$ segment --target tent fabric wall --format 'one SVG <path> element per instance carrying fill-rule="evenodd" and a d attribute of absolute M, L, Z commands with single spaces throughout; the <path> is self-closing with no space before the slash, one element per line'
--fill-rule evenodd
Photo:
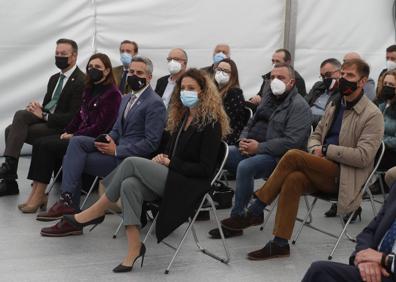
<path fill-rule="evenodd" d="M 247 99 L 256 94 L 262 81 L 261 75 L 269 71 L 271 66 L 271 57 L 274 50 L 283 46 L 286 1 L 269 0 L 233 1 L 222 0 L 210 1 L 176 0 L 172 1 L 158 0 L 114 0 L 110 1 L 102 0 L 39 0 L 33 1 L 21 0 L 17 2 L 0 1 L 0 34 L 2 39 L 0 43 L 0 83 L 2 103 L 0 103 L 0 154 L 4 148 L 4 129 L 11 121 L 15 111 L 24 108 L 29 101 L 34 100 L 42 101 L 49 76 L 58 71 L 54 65 L 54 54 L 55 42 L 58 38 L 65 37 L 75 39 L 79 45 L 79 66 L 84 69 L 90 55 L 94 52 L 104 52 L 110 56 L 114 65 L 119 65 L 118 45 L 122 40 L 129 39 L 138 42 L 140 48 L 139 53 L 152 59 L 154 67 L 153 87 L 157 78 L 167 74 L 166 57 L 172 47 L 183 47 L 189 55 L 189 66 L 202 67 L 211 64 L 212 49 L 218 43 L 225 42 L 230 44 L 232 56 L 239 68 L 241 86 Z M 295 68 L 304 76 L 308 90 L 318 78 L 320 61 L 328 57 L 336 57 L 341 59 L 345 52 L 354 50 L 360 52 L 372 67 L 372 76 L 375 80 L 385 64 L 384 49 L 395 41 L 391 10 L 393 1 L 352 0 L 348 1 L 334 0 L 296 0 L 292 7 L 297 7 L 297 19 L 295 47 Z"/>

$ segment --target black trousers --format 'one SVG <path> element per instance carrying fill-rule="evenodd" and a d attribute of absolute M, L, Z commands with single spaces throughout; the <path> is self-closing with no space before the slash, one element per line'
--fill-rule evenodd
<path fill-rule="evenodd" d="M 395 166 L 396 166 L 396 151 L 386 148 L 382 159 L 380 163 L 379 168 L 381 170 L 387 170 Z"/>
<path fill-rule="evenodd" d="M 357 267 L 345 264 L 335 262 L 327 261 L 320 261 L 312 263 L 301 282 L 356 282 L 361 282 L 362 280 L 360 273 Z M 391 277 L 382 277 L 382 282 L 389 282 L 394 281 Z"/>
<path fill-rule="evenodd" d="M 50 182 L 52 173 L 59 165 L 62 161 L 64 155 L 65 155 L 69 142 L 69 140 L 61 140 L 59 135 L 53 135 L 51 136 L 43 137 L 36 140 L 33 145 L 32 156 L 28 175 L 28 179 L 41 182 L 47 184 Z"/>
<path fill-rule="evenodd" d="M 20 152 L 24 143 L 32 144 L 40 137 L 52 135 L 61 133 L 62 130 L 60 129 L 49 128 L 46 122 L 26 110 L 18 110 L 14 115 L 12 124 L 7 127 L 5 131 L 5 139 L 6 147 L 4 153 L 5 156 L 13 157 L 17 159 L 19 158 Z"/>

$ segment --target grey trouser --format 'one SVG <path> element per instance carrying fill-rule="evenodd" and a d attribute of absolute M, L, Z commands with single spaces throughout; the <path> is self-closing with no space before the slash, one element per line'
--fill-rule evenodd
<path fill-rule="evenodd" d="M 110 201 L 115 202 L 121 197 L 123 213 L 124 225 L 135 225 L 140 226 L 140 220 L 143 201 L 152 201 L 159 197 L 162 197 L 165 187 L 168 171 L 168 167 L 156 163 L 151 160 L 137 157 L 128 157 L 120 165 L 103 180 L 103 184 L 106 188 L 106 195 Z"/>

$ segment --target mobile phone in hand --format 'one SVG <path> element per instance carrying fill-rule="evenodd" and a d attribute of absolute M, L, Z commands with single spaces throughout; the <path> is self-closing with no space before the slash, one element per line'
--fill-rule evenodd
<path fill-rule="evenodd" d="M 110 143 L 106 138 L 107 134 L 102 134 L 100 135 L 95 138 L 95 142 L 106 143 Z"/>

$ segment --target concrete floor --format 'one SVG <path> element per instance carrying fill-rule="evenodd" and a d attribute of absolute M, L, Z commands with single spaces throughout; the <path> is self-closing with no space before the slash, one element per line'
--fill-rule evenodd
<path fill-rule="evenodd" d="M 26 179 L 30 158 L 25 157 L 20 160 L 19 175 L 20 196 L 0 197 L 0 281 L 97 281 L 179 281 L 300 281 L 312 261 L 326 259 L 336 239 L 334 239 L 305 227 L 297 244 L 291 247 L 291 257 L 285 258 L 254 262 L 246 260 L 246 253 L 264 246 L 267 241 L 272 238 L 271 231 L 274 220 L 274 214 L 263 232 L 255 227 L 247 229 L 244 236 L 233 238 L 227 240 L 231 255 L 231 262 L 227 266 L 197 251 L 191 236 L 186 241 L 169 274 L 164 276 L 164 271 L 172 255 L 172 250 L 162 244 L 157 244 L 153 237 L 147 241 L 147 253 L 143 268 L 137 267 L 132 272 L 124 274 L 113 274 L 111 269 L 119 264 L 126 251 L 126 238 L 122 229 L 117 239 L 112 239 L 112 234 L 121 219 L 115 215 L 108 215 L 104 222 L 91 232 L 85 231 L 84 235 L 61 238 L 42 238 L 39 233 L 40 229 L 51 224 L 36 221 L 34 214 L 23 214 L 15 207 L 28 196 L 30 185 Z M 328 203 L 320 202 L 314 212 L 314 222 L 335 232 L 339 231 L 339 222 L 333 218 L 324 218 L 323 214 L 329 207 Z M 204 245 L 221 254 L 222 249 L 219 241 L 209 239 L 207 233 L 214 225 L 214 220 L 205 222 L 197 222 L 196 228 Z M 334 256 L 334 261 L 346 262 L 355 245 L 351 242 L 343 239 Z M 372 211 L 368 203 L 363 203 L 362 222 L 351 225 L 350 232 L 356 235 L 373 217 Z M 183 232 L 180 228 L 169 237 L 168 242 L 175 242 Z M 53 191 L 48 205 L 52 205 L 59 195 L 57 191 Z M 218 214 L 221 219 L 228 216 L 230 210 L 219 210 Z M 301 201 L 300 216 L 304 215 L 306 210 Z M 260 186 L 260 181 L 256 181 L 256 186 Z"/>

